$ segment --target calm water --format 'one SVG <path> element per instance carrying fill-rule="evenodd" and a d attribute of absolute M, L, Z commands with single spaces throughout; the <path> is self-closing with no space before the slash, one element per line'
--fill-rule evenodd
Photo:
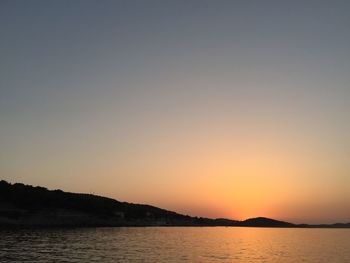
<path fill-rule="evenodd" d="M 350 229 L 288 229 L 254 228 L 196 227 L 174 227 L 170 228 L 160 227 L 152 227 L 148 228 L 99 228 L 77 229 L 49 229 L 0 231 L 0 262 L 245 262 L 281 262 L 285 263 L 296 262 L 321 262 L 327 263 L 334 262 L 345 263 L 350 262 Z"/>

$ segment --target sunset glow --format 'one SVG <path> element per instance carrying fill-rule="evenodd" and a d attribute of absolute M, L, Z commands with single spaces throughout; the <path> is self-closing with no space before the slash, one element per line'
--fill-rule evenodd
<path fill-rule="evenodd" d="M 97 8 L 97 1 L 86 1 L 83 9 L 73 2 L 57 1 L 48 5 L 43 1 L 39 7 L 23 1 L 21 10 L 9 0 L 0 4 L 0 27 L 3 38 L 0 42 L 1 67 L 0 106 L 0 169 L 1 179 L 75 192 L 92 193 L 134 203 L 145 203 L 193 216 L 240 219 L 262 216 L 299 223 L 323 223 L 346 222 L 350 220 L 350 87 L 350 35 L 349 4 L 334 6 L 297 2 L 265 4 L 259 1 L 252 6 L 243 1 L 222 1 L 220 5 L 214 5 L 215 1 L 192 2 L 180 1 L 152 4 L 148 1 L 107 1 Z"/>

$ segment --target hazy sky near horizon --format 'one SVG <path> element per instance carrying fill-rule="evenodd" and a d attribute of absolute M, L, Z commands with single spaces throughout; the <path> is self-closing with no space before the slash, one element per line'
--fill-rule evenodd
<path fill-rule="evenodd" d="M 99 194 L 125 201 L 150 204 L 192 215 L 243 219 L 255 216 L 266 216 L 295 222 L 324 223 L 350 220 L 350 1 L 34 1 L 2 1 L 0 6 L 0 179 L 73 191 Z"/>

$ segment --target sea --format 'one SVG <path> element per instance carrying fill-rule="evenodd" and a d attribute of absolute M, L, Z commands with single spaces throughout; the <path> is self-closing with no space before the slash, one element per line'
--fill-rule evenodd
<path fill-rule="evenodd" d="M 234 262 L 247 263 L 251 262 L 312 263 L 350 263 L 350 229 L 316 229 L 279 228 L 219 227 L 115 227 L 113 228 L 68 228 L 4 229 L 0 230 L 0 262 L 138 262 Z"/>

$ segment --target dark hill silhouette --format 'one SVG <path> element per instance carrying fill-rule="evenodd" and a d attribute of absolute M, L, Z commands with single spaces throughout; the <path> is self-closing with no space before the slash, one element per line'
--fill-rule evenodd
<path fill-rule="evenodd" d="M 5 225 L 63 225 L 86 226 L 150 226 L 154 225 L 187 226 L 195 225 L 197 226 L 232 225 L 237 221 L 193 217 L 162 209 L 149 205 L 135 204 L 124 202 L 120 202 L 113 199 L 90 194 L 71 193 L 60 190 L 49 190 L 43 187 L 26 185 L 19 183 L 11 184 L 2 180 L 0 183 L 0 224 Z"/>
<path fill-rule="evenodd" d="M 293 224 L 288 222 L 280 221 L 268 218 L 262 217 L 256 217 L 258 218 L 253 218 L 242 221 L 238 223 L 238 225 L 243 226 L 248 226 L 267 227 L 291 227 L 296 226 Z"/>
<path fill-rule="evenodd" d="M 239 221 L 221 218 L 215 219 L 196 217 L 185 215 L 148 205 L 127 203 L 118 201 L 110 198 L 89 194 L 71 193 L 60 190 L 49 190 L 43 187 L 26 185 L 19 183 L 11 184 L 3 180 L 0 183 L 0 226 L 221 226 L 264 227 L 335 227 L 339 228 L 350 227 L 350 224 L 316 225 L 297 225 L 290 223 L 262 217 L 255 218 Z"/>

